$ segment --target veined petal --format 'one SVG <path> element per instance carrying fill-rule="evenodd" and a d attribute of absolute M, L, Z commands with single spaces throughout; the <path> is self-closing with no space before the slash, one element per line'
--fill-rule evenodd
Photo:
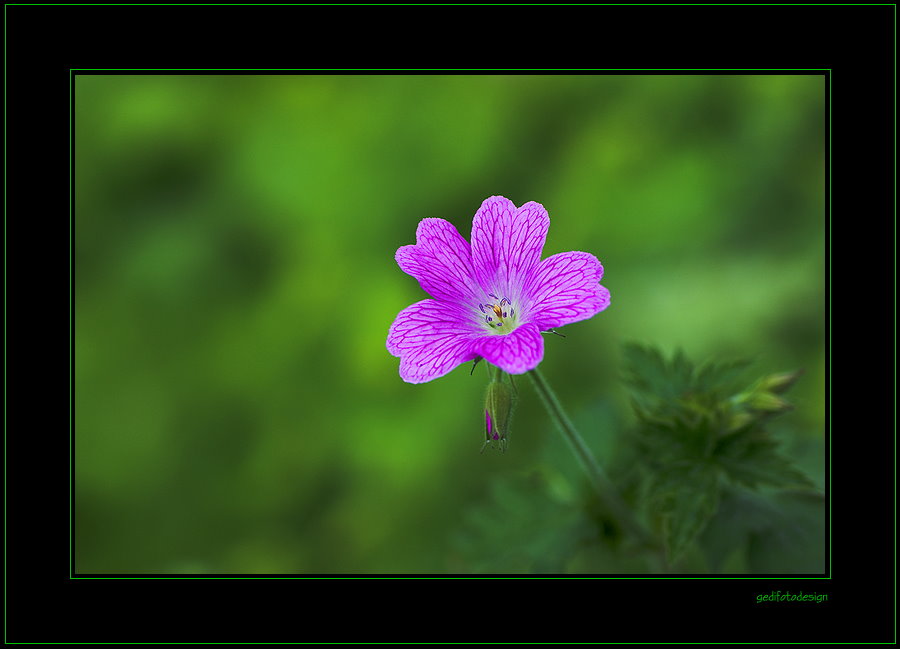
<path fill-rule="evenodd" d="M 535 323 L 542 331 L 589 318 L 608 307 L 610 302 L 610 292 L 598 283 L 603 274 L 603 266 L 593 254 L 582 252 L 568 252 L 556 254 L 543 260 L 534 268 L 525 285 L 525 295 L 529 297 L 525 318 L 529 322 Z"/>
<path fill-rule="evenodd" d="M 450 222 L 437 218 L 425 218 L 418 225 L 415 245 L 404 246 L 398 249 L 395 258 L 401 269 L 418 280 L 423 290 L 433 297 L 453 302 L 478 302 L 481 294 L 474 279 L 470 245 Z"/>
<path fill-rule="evenodd" d="M 489 335 L 479 338 L 473 345 L 474 351 L 492 364 L 511 374 L 520 374 L 535 368 L 543 358 L 544 341 L 536 324 L 529 323 L 520 326 L 510 333 L 503 335 Z"/>
<path fill-rule="evenodd" d="M 500 196 L 494 196 L 485 200 L 473 218 L 471 251 L 475 277 L 483 290 L 488 293 L 498 291 L 510 297 L 518 293 L 517 289 L 529 272 L 539 261 L 549 227 L 549 217 L 543 206 L 535 202 L 529 202 L 518 208 L 509 200 Z"/>
<path fill-rule="evenodd" d="M 399 371 L 402 379 L 410 383 L 423 383 L 442 376 L 464 362 L 474 360 L 477 355 L 472 349 L 473 340 L 483 334 L 465 312 L 452 305 L 428 298 L 410 306 L 399 313 L 390 328 L 387 340 L 387 351 L 401 359 Z"/>

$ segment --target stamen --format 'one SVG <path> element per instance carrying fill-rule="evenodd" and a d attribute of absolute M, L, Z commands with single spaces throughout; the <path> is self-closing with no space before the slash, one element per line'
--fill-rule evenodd
<path fill-rule="evenodd" d="M 512 307 L 512 301 L 507 297 L 499 298 L 491 292 L 487 294 L 498 301 L 495 303 L 478 303 L 479 310 L 484 314 L 485 322 L 489 324 L 492 328 L 497 328 L 503 326 L 504 319 L 514 317 L 516 312 Z"/>

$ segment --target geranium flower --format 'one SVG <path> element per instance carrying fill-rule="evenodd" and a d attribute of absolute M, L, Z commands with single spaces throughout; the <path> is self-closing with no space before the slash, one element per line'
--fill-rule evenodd
<path fill-rule="evenodd" d="M 543 359 L 544 343 L 541 332 L 590 318 L 610 304 L 609 290 L 599 284 L 604 268 L 594 255 L 584 252 L 563 252 L 540 260 L 549 225 L 549 215 L 542 205 L 531 201 L 518 208 L 502 195 L 486 199 L 473 218 L 471 246 L 449 221 L 437 218 L 424 218 L 417 227 L 416 244 L 399 247 L 395 257 L 401 269 L 418 280 L 423 290 L 433 297 L 415 303 L 400 312 L 388 331 L 387 350 L 400 358 L 399 374 L 404 381 L 421 384 L 444 375 L 461 364 L 481 357 L 509 374 L 521 374 L 535 368 Z"/>

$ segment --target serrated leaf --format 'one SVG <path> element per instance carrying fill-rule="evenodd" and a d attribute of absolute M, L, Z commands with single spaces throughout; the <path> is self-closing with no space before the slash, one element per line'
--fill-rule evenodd
<path fill-rule="evenodd" d="M 631 343 L 624 346 L 626 380 L 637 392 L 636 398 L 640 399 L 649 397 L 655 400 L 672 398 L 684 389 L 678 382 L 674 381 L 671 369 L 658 349 Z"/>
<path fill-rule="evenodd" d="M 712 392 L 718 395 L 732 394 L 738 391 L 738 379 L 743 375 L 750 363 L 744 359 L 737 359 L 720 363 L 707 362 L 698 370 L 695 382 L 695 390 L 706 392 Z"/>
<path fill-rule="evenodd" d="M 758 428 L 750 427 L 720 439 L 714 452 L 715 459 L 732 482 L 751 488 L 767 485 L 777 487 L 812 487 L 812 482 L 793 463 L 778 452 L 778 444 L 768 433 Z"/>
<path fill-rule="evenodd" d="M 669 367 L 669 373 L 671 382 L 675 385 L 678 391 L 689 391 L 693 389 L 694 371 L 694 367 L 684 354 L 683 350 L 679 349 L 676 352 Z"/>
<path fill-rule="evenodd" d="M 720 487 L 718 474 L 714 467 L 700 465 L 687 468 L 672 473 L 660 479 L 652 489 L 650 496 L 651 512 L 661 516 L 663 539 L 666 549 L 667 559 L 671 565 L 676 562 L 704 528 L 717 510 Z"/>
<path fill-rule="evenodd" d="M 739 489 L 772 486 L 780 488 L 812 486 L 804 473 L 779 452 L 777 441 L 762 427 L 763 423 L 792 407 L 773 390 L 763 390 L 758 386 L 770 386 L 782 392 L 796 379 L 795 375 L 774 375 L 761 379 L 748 388 L 742 379 L 748 361 L 740 360 L 723 363 L 708 363 L 698 368 L 679 350 L 668 362 L 657 349 L 632 344 L 625 348 L 626 362 L 637 424 L 633 440 L 637 453 L 636 460 L 643 468 L 643 483 L 633 486 L 633 492 L 641 496 L 654 520 L 661 526 L 670 561 L 677 561 L 703 531 L 716 511 L 720 487 L 729 484 Z M 715 553 L 711 563 L 717 567 L 728 555 L 727 551 Z M 723 546 L 733 545 L 734 538 L 722 532 Z M 747 530 L 738 526 L 737 536 L 746 538 Z"/>
<path fill-rule="evenodd" d="M 822 574 L 826 571 L 825 537 L 826 530 L 825 523 L 826 502 L 824 496 L 809 492 L 789 491 L 776 494 L 772 500 L 775 505 L 770 525 L 750 534 L 748 559 L 752 572 L 760 574 Z"/>
<path fill-rule="evenodd" d="M 722 490 L 718 510 L 699 537 L 698 542 L 705 555 L 711 571 L 719 572 L 726 560 L 737 550 L 745 555 L 750 534 L 764 529 L 772 523 L 774 505 L 766 502 L 762 497 L 743 489 L 727 488 Z"/>
<path fill-rule="evenodd" d="M 665 399 L 682 396 L 687 393 L 706 392 L 722 395 L 736 393 L 738 386 L 737 381 L 749 364 L 748 360 L 738 359 L 721 363 L 708 362 L 698 368 L 686 356 L 682 350 L 677 350 L 670 361 L 667 361 L 659 350 L 653 347 L 632 343 L 624 345 L 626 380 L 639 391 Z"/>
<path fill-rule="evenodd" d="M 635 343 L 628 343 L 623 346 L 623 353 L 625 357 L 625 368 L 630 374 L 629 378 L 641 383 L 653 383 L 652 379 L 665 375 L 665 362 L 659 350 L 653 347 L 645 346 Z"/>

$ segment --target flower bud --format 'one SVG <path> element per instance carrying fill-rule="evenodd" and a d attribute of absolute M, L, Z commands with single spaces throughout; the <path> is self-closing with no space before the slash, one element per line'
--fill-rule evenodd
<path fill-rule="evenodd" d="M 781 394 L 787 391 L 797 380 L 803 373 L 803 369 L 792 372 L 788 372 L 771 375 L 763 378 L 760 382 L 759 388 L 763 391 L 770 392 L 776 394 Z"/>
<path fill-rule="evenodd" d="M 785 412 L 793 407 L 790 403 L 770 392 L 758 391 L 751 394 L 745 403 L 750 409 L 762 412 L 771 413 Z"/>
<path fill-rule="evenodd" d="M 485 401 L 485 448 L 489 443 L 493 448 L 499 445 L 500 451 L 505 451 L 508 444 L 509 429 L 516 400 L 516 392 L 509 382 L 501 378 L 491 381 L 488 385 Z"/>

